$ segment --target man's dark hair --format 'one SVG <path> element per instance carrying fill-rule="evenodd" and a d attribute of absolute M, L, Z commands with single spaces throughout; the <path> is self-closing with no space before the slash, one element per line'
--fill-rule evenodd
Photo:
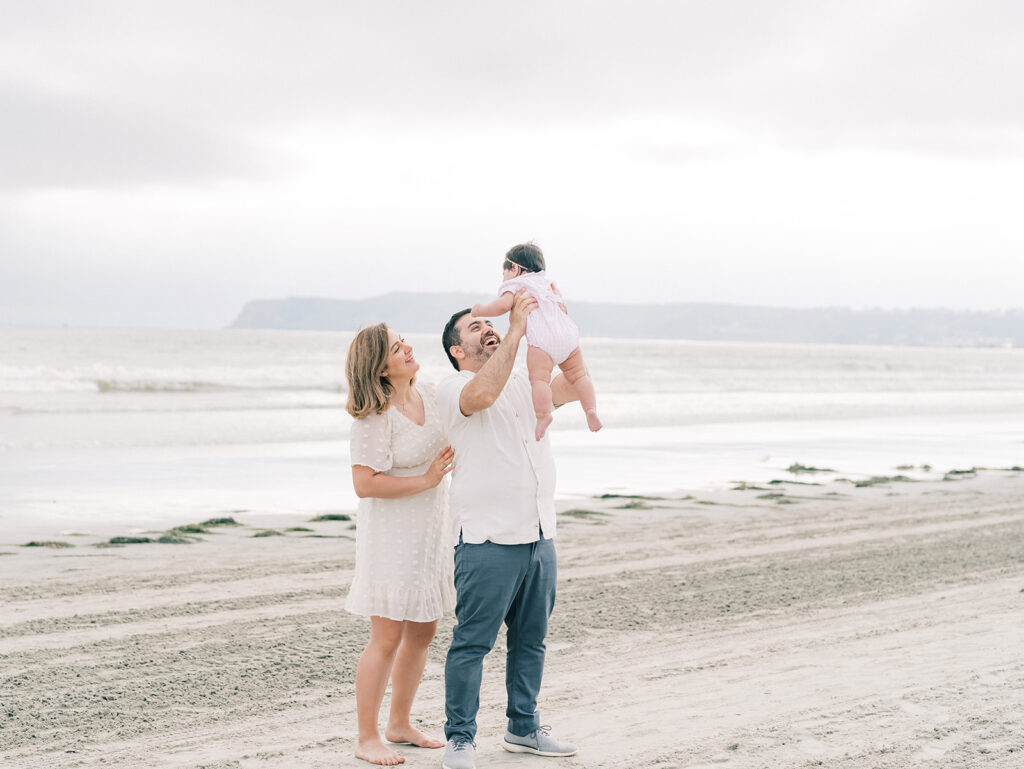
<path fill-rule="evenodd" d="M 532 242 L 528 242 L 513 247 L 506 253 L 505 258 L 508 261 L 518 265 L 528 272 L 538 272 L 546 270 L 544 257 L 540 248 Z"/>
<path fill-rule="evenodd" d="M 442 336 L 442 342 L 445 352 L 456 371 L 460 370 L 458 360 L 451 354 L 450 349 L 452 346 L 461 345 L 461 336 L 455 326 L 461 317 L 470 313 L 472 309 L 468 308 L 453 314 L 448 321 L 444 329 Z"/>

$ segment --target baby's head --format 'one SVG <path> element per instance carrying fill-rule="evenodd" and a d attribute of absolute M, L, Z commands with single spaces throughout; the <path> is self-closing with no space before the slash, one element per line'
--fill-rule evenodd
<path fill-rule="evenodd" d="M 503 265 L 503 273 L 506 280 L 517 276 L 525 272 L 540 272 L 546 269 L 544 257 L 540 248 L 532 242 L 528 242 L 513 247 L 506 253 Z"/>

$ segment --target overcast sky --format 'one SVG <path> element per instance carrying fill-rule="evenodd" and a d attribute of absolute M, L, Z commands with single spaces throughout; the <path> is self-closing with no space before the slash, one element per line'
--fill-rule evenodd
<path fill-rule="evenodd" d="M 0 0 L 0 324 L 213 327 L 228 325 L 248 299 L 296 296 L 359 298 L 394 291 L 472 291 L 489 298 L 499 284 L 501 256 L 513 243 L 534 238 L 546 251 L 549 272 L 571 300 L 722 302 L 787 306 L 1010 308 L 1024 305 L 1024 4 L 1018 2 L 673 0 L 499 2 L 272 1 L 64 2 Z"/>

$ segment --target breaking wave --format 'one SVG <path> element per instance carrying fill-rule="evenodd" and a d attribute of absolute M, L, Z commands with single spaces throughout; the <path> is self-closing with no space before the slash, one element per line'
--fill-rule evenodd
<path fill-rule="evenodd" d="M 141 392 L 164 393 L 191 392 L 206 392 L 221 391 L 242 388 L 230 387 L 210 382 L 196 381 L 125 381 L 101 379 L 94 380 L 97 391 L 101 393 L 124 392 Z"/>

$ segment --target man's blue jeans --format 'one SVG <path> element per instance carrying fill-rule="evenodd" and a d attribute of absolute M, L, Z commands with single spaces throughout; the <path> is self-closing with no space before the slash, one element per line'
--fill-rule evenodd
<path fill-rule="evenodd" d="M 557 568 L 553 540 L 543 539 L 533 543 L 514 545 L 460 543 L 455 550 L 455 584 L 457 592 L 456 624 L 445 667 L 446 738 L 458 737 L 473 740 L 476 734 L 483 659 L 493 647 L 502 623 L 507 625 L 506 679 L 508 730 L 523 737 L 540 726 L 536 703 L 542 680 L 547 624 L 555 599 Z"/>

